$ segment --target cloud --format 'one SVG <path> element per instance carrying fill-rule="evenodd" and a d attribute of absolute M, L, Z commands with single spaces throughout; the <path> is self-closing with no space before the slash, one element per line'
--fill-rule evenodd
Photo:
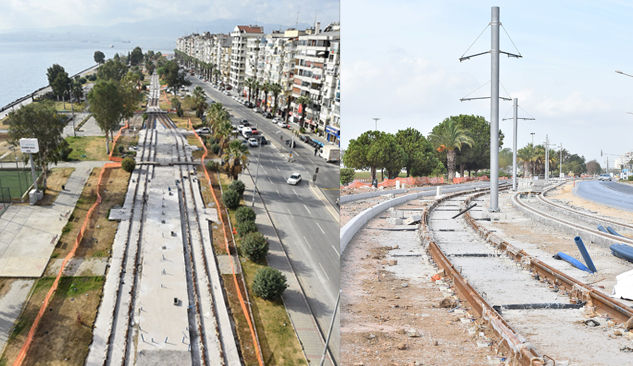
<path fill-rule="evenodd" d="M 576 118 L 582 116 L 587 117 L 588 115 L 597 116 L 606 112 L 613 110 L 613 106 L 603 99 L 596 97 L 586 97 L 581 91 L 572 91 L 565 96 L 558 98 L 548 95 L 537 94 L 533 89 L 519 91 L 513 95 L 518 98 L 521 105 L 530 106 L 525 109 L 531 114 L 551 118 Z"/>

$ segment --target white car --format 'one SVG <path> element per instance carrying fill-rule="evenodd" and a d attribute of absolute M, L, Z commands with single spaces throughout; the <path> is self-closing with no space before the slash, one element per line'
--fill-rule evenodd
<path fill-rule="evenodd" d="M 261 111 L 258 107 L 254 107 L 256 108 L 253 108 L 253 110 L 255 113 L 259 113 Z"/>
<path fill-rule="evenodd" d="M 250 146 L 255 147 L 259 146 L 258 145 L 258 142 L 256 138 L 250 138 L 248 141 Z"/>
<path fill-rule="evenodd" d="M 203 128 L 195 130 L 196 133 L 199 134 L 210 134 L 210 129 L 207 127 L 203 127 Z"/>
<path fill-rule="evenodd" d="M 599 177 L 599 181 L 611 181 L 612 179 L 610 175 L 611 174 L 601 174 Z"/>
<path fill-rule="evenodd" d="M 287 179 L 287 183 L 293 185 L 297 185 L 302 179 L 301 174 L 299 173 L 294 173 Z"/>
<path fill-rule="evenodd" d="M 273 118 L 271 122 L 274 124 L 276 124 L 281 121 L 281 119 L 276 117 L 277 118 Z"/>

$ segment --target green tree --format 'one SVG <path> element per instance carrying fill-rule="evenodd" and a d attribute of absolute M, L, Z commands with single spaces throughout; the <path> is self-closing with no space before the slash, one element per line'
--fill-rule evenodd
<path fill-rule="evenodd" d="M 455 171 L 455 165 L 456 149 L 461 151 L 462 145 L 472 146 L 474 143 L 473 139 L 467 135 L 465 130 L 459 127 L 458 123 L 450 119 L 448 119 L 430 133 L 429 139 L 436 149 L 437 151 L 442 152 L 446 151 L 447 158 L 448 178 L 449 182 L 453 179 Z"/>
<path fill-rule="evenodd" d="M 104 63 L 105 61 L 105 55 L 103 52 L 99 51 L 95 51 L 94 56 L 94 61 L 98 64 L 100 65 Z"/>
<path fill-rule="evenodd" d="M 145 67 L 149 75 L 151 75 L 153 74 L 155 69 L 155 65 L 153 61 L 150 59 L 145 63 Z"/>
<path fill-rule="evenodd" d="M 526 177 L 531 176 L 530 165 L 534 159 L 535 151 L 531 143 L 530 143 L 517 151 L 517 160 L 523 162 L 523 176 Z"/>
<path fill-rule="evenodd" d="M 513 164 L 513 153 L 512 149 L 509 148 L 505 148 L 499 152 L 499 166 L 500 170 L 508 172 L 510 172 Z"/>
<path fill-rule="evenodd" d="M 256 218 L 256 214 L 252 208 L 246 206 L 242 206 L 237 209 L 235 216 L 238 225 L 242 223 L 243 222 L 249 221 L 253 221 L 254 222 Z M 237 182 L 239 181 L 234 181 Z"/>
<path fill-rule="evenodd" d="M 135 66 L 135 65 L 139 65 L 143 62 L 144 56 L 141 48 L 137 46 L 133 50 L 130 55 L 129 59 L 130 65 Z"/>
<path fill-rule="evenodd" d="M 271 113 L 275 114 L 277 112 L 278 98 L 279 94 L 282 92 L 282 88 L 280 84 L 278 83 L 273 83 L 270 87 L 270 92 L 273 94 L 274 98 L 273 112 Z"/>
<path fill-rule="evenodd" d="M 256 80 L 252 78 L 247 78 L 244 83 L 244 84 L 248 89 L 248 99 L 249 103 L 251 102 L 252 92 L 256 82 Z"/>
<path fill-rule="evenodd" d="M 128 69 L 126 65 L 116 57 L 109 60 L 100 66 L 97 71 L 97 75 L 99 79 L 106 80 L 111 80 L 120 81 L 128 73 Z"/>
<path fill-rule="evenodd" d="M 240 238 L 242 238 L 246 236 L 246 235 L 250 233 L 257 232 L 257 228 L 255 223 L 252 221 L 246 221 L 244 222 L 243 222 L 237 226 L 237 233 Z"/>
<path fill-rule="evenodd" d="M 238 140 L 234 140 L 229 143 L 228 148 L 224 152 L 222 159 L 228 164 L 225 164 L 225 170 L 227 174 L 231 179 L 236 180 L 238 179 L 238 175 L 242 172 L 242 168 L 244 164 L 248 161 L 248 157 L 249 153 L 248 148 Z"/>
<path fill-rule="evenodd" d="M 442 163 L 435 157 L 432 144 L 417 130 L 413 128 L 406 128 L 408 129 L 398 131 L 395 136 L 399 145 L 403 148 L 406 155 L 407 155 L 404 167 L 408 177 L 412 174 L 415 176 L 429 176 Z"/>
<path fill-rule="evenodd" d="M 234 190 L 228 189 L 222 194 L 222 198 L 223 202 L 227 208 L 231 209 L 235 209 L 239 207 L 240 197 L 238 193 Z"/>
<path fill-rule="evenodd" d="M 370 148 L 380 136 L 380 131 L 366 131 L 357 138 L 350 140 L 348 147 L 343 157 L 343 161 L 346 167 L 361 170 L 370 169 L 371 175 L 371 180 L 376 179 L 376 170 L 379 166 L 379 161 L 369 160 L 368 157 L 368 153 Z"/>
<path fill-rule="evenodd" d="M 258 296 L 266 300 L 273 301 L 279 299 L 288 286 L 286 277 L 277 269 L 270 267 L 264 267 L 255 274 L 252 284 L 253 293 Z"/>
<path fill-rule="evenodd" d="M 232 189 L 236 191 L 240 196 L 241 197 L 243 196 L 245 189 L 245 184 L 240 180 L 235 180 L 229 184 L 229 189 Z"/>
<path fill-rule="evenodd" d="M 166 82 L 168 88 L 172 90 L 172 94 L 176 94 L 177 91 L 183 86 L 187 86 L 192 85 L 190 81 L 186 80 L 185 73 L 181 71 L 179 66 L 176 61 L 168 61 L 163 67 L 163 78 Z"/>
<path fill-rule="evenodd" d="M 196 112 L 196 117 L 201 118 L 204 113 L 205 109 L 208 107 L 208 103 L 206 101 L 207 97 L 205 92 L 204 91 L 201 86 L 196 86 L 194 89 L 193 93 L 194 103 L 194 108 Z"/>
<path fill-rule="evenodd" d="M 347 185 L 353 181 L 355 176 L 355 170 L 351 168 L 343 168 L 341 169 L 340 170 L 340 181 L 341 185 Z"/>
<path fill-rule="evenodd" d="M 127 157 L 123 159 L 121 163 L 121 166 L 123 170 L 129 173 L 131 173 L 134 171 L 135 167 L 135 160 L 129 157 Z"/>
<path fill-rule="evenodd" d="M 66 72 L 63 67 L 57 64 L 53 64 L 50 68 L 47 69 L 47 77 L 49 84 L 51 87 L 54 95 L 56 96 L 58 101 L 60 96 L 63 98 L 65 92 L 69 89 L 69 85 L 71 84 L 71 80 Z"/>
<path fill-rule="evenodd" d="M 367 156 L 368 161 L 372 161 L 376 163 L 376 166 L 387 170 L 387 175 L 389 179 L 396 178 L 406 163 L 407 156 L 403 148 L 399 145 L 395 136 L 388 133 L 382 132 L 374 144 L 368 149 Z"/>
<path fill-rule="evenodd" d="M 257 263 L 261 263 L 266 257 L 268 253 L 269 249 L 269 244 L 264 235 L 258 232 L 247 233 L 242 239 L 241 242 L 241 247 L 242 251 L 246 257 L 252 261 Z"/>
<path fill-rule="evenodd" d="M 595 159 L 586 163 L 587 173 L 591 175 L 598 174 L 600 174 L 601 170 L 602 170 L 600 165 Z"/>
<path fill-rule="evenodd" d="M 61 160 L 63 151 L 69 148 L 68 144 L 64 139 L 62 133 L 66 123 L 65 119 L 55 111 L 54 106 L 50 103 L 32 103 L 8 114 L 9 121 L 8 138 L 8 142 L 14 146 L 18 146 L 20 138 L 35 138 L 38 140 L 39 152 L 33 155 L 34 163 L 42 168 L 44 179 L 44 187 L 47 183 L 47 172 L 49 164 L 56 164 Z"/>
<path fill-rule="evenodd" d="M 309 95 L 303 95 L 295 99 L 295 103 L 301 106 L 301 115 L 300 126 L 305 128 L 305 123 L 306 107 L 307 105 L 312 103 L 312 100 Z"/>
<path fill-rule="evenodd" d="M 113 80 L 99 80 L 88 94 L 88 99 L 90 102 L 90 109 L 99 127 L 106 135 L 106 152 L 110 153 L 109 142 L 107 136 L 117 129 L 120 121 L 125 111 L 124 99 L 120 92 L 119 83 Z"/>

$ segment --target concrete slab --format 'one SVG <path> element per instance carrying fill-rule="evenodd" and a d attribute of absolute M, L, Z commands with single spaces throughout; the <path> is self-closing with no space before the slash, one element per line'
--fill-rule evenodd
<path fill-rule="evenodd" d="M 0 309 L 3 309 L 0 313 L 0 353 L 3 351 L 16 319 L 19 315 L 26 300 L 35 281 L 35 280 L 16 279 L 11 285 L 10 289 L 4 296 L 0 297 Z"/>
<path fill-rule="evenodd" d="M 230 262 L 232 258 L 234 264 L 233 264 L 236 271 L 236 273 L 240 273 L 240 267 L 238 263 L 236 258 L 228 255 L 218 255 L 217 258 L 219 269 L 221 274 L 223 275 L 228 274 L 233 274 Z"/>
<path fill-rule="evenodd" d="M 63 276 L 104 276 L 106 273 L 108 262 L 108 258 L 86 258 L 81 257 L 77 258 L 74 258 L 69 261 L 64 271 Z M 64 259 L 53 259 L 48 267 L 45 275 L 49 276 L 53 276 L 57 274 Z"/>

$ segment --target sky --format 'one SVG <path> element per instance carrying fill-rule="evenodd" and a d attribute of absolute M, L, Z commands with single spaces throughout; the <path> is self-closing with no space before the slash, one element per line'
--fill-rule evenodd
<path fill-rule="evenodd" d="M 449 116 L 464 114 L 480 115 L 490 121 L 490 99 L 459 102 L 462 97 L 490 97 L 490 55 L 486 54 L 460 63 L 459 58 L 468 50 L 466 56 L 489 51 L 491 46 L 490 22 L 492 6 L 500 6 L 500 50 L 516 54 L 520 52 L 522 58 L 500 57 L 501 96 L 519 98 L 519 117 L 534 117 L 534 121 L 519 121 L 518 144 L 520 148 L 531 142 L 533 131 L 535 144 L 544 144 L 547 133 L 550 142 L 585 157 L 587 161 L 595 159 L 605 168 L 607 155 L 600 157 L 601 149 L 606 154 L 622 154 L 633 149 L 633 114 L 626 114 L 633 111 L 633 77 L 617 74 L 615 69 L 633 75 L 633 49 L 630 44 L 633 33 L 633 2 L 621 1 L 483 1 L 427 1 L 403 0 L 388 2 L 378 1 L 341 0 L 342 43 L 341 64 L 341 147 L 347 147 L 350 140 L 375 127 L 374 118 L 380 118 L 377 129 L 392 133 L 412 126 L 427 136 L 433 127 Z M 512 120 L 499 122 L 505 137 L 503 147 L 512 147 Z M 512 118 L 512 102 L 500 101 L 499 118 Z M 608 156 L 611 163 L 616 156 Z"/>
<path fill-rule="evenodd" d="M 191 21 L 211 21 L 217 19 L 249 19 L 270 24 L 276 23 L 293 25 L 296 21 L 313 24 L 316 15 L 322 24 L 339 20 L 339 0 L 307 0 L 301 1 L 281 0 L 180 0 L 175 2 L 166 0 L 49 0 L 0 0 L 0 31 L 8 31 L 17 29 L 66 26 L 71 25 L 96 26 L 109 26 L 117 24 L 150 20 L 171 21 L 180 19 L 184 22 Z"/>

